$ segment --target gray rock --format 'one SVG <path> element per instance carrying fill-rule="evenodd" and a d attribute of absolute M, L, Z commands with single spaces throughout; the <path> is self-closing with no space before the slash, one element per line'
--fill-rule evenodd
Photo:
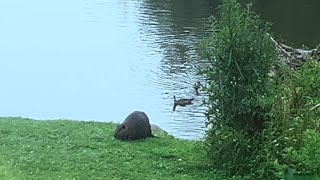
<path fill-rule="evenodd" d="M 155 137 L 152 135 L 151 126 L 149 122 L 149 119 L 145 113 L 140 111 L 134 111 L 126 117 L 126 118 L 122 124 L 118 125 L 115 131 L 114 137 L 117 139 L 122 140 L 136 140 L 145 138 L 150 137 Z"/>
<path fill-rule="evenodd" d="M 168 134 L 168 133 L 157 125 L 155 124 L 151 124 L 151 129 L 153 134 L 161 133 L 162 134 Z"/>

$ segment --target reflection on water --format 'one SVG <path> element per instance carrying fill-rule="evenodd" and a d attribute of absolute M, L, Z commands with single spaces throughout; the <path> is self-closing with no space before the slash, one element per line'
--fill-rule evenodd
<path fill-rule="evenodd" d="M 297 47 L 301 47 L 302 44 L 306 45 L 310 47 L 314 47 L 318 45 L 320 41 L 320 23 L 318 23 L 320 15 L 320 0 L 306 0 L 302 1 L 298 0 L 267 0 L 269 1 L 261 0 L 255 1 L 257 11 L 261 14 L 263 18 L 273 23 L 272 30 L 278 35 L 276 36 L 280 38 L 288 44 Z"/>
<path fill-rule="evenodd" d="M 21 116 L 40 119 L 57 119 L 62 118 L 84 120 L 106 121 L 121 122 L 131 111 L 140 110 L 147 112 L 151 122 L 158 125 L 173 135 L 180 138 L 197 139 L 202 138 L 205 128 L 205 118 L 203 114 L 206 108 L 200 104 L 205 97 L 203 93 L 196 97 L 193 86 L 196 81 L 203 81 L 202 77 L 197 74 L 196 67 L 205 64 L 196 53 L 196 42 L 206 35 L 208 17 L 213 13 L 218 1 L 204 0 L 195 1 L 175 0 L 167 0 L 163 1 L 149 0 L 138 1 L 130 0 L 100 0 L 64 1 L 60 0 L 49 2 L 44 2 L 37 0 L 24 1 L 20 0 L 2 0 L 0 4 L 0 21 L 2 25 L 0 32 L 0 59 L 1 63 L 0 80 L 1 85 L 0 94 L 0 116 Z M 180 98 L 195 98 L 194 105 L 179 107 L 173 113 L 173 94 Z"/>

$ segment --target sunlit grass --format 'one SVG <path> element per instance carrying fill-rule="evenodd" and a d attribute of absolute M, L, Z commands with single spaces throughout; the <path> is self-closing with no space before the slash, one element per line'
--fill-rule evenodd
<path fill-rule="evenodd" d="M 151 138 L 139 141 L 129 142 L 124 142 L 113 139 L 113 134 L 116 125 L 109 123 L 69 121 L 65 120 L 53 121 L 40 121 L 18 118 L 0 118 L 0 179 L 225 179 L 217 175 L 208 165 L 205 154 L 201 147 L 201 143 L 196 141 L 189 141 L 176 139 L 169 136 L 163 136 L 160 138 Z"/>

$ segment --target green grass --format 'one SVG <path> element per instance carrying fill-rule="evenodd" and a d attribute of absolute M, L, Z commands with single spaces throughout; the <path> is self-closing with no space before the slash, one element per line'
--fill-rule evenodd
<path fill-rule="evenodd" d="M 128 142 L 117 141 L 113 137 L 113 133 L 116 125 L 111 123 L 91 122 L 84 122 L 64 120 L 41 121 L 18 118 L 0 118 L 0 179 L 65 179 L 177 179 L 226 179 L 217 174 L 209 166 L 204 152 L 201 147 L 201 143 L 197 141 L 191 141 L 176 139 L 169 136 L 162 136 L 159 138 L 150 138 L 143 140 Z"/>

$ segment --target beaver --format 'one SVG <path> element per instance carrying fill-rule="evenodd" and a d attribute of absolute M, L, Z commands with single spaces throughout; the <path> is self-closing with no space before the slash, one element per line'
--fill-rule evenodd
<path fill-rule="evenodd" d="M 122 124 L 118 125 L 115 131 L 114 137 L 117 139 L 122 140 L 136 140 L 145 138 L 150 137 L 154 137 L 156 136 L 152 135 L 151 127 L 148 116 L 143 112 L 139 111 L 135 111 L 128 115 Z"/>

